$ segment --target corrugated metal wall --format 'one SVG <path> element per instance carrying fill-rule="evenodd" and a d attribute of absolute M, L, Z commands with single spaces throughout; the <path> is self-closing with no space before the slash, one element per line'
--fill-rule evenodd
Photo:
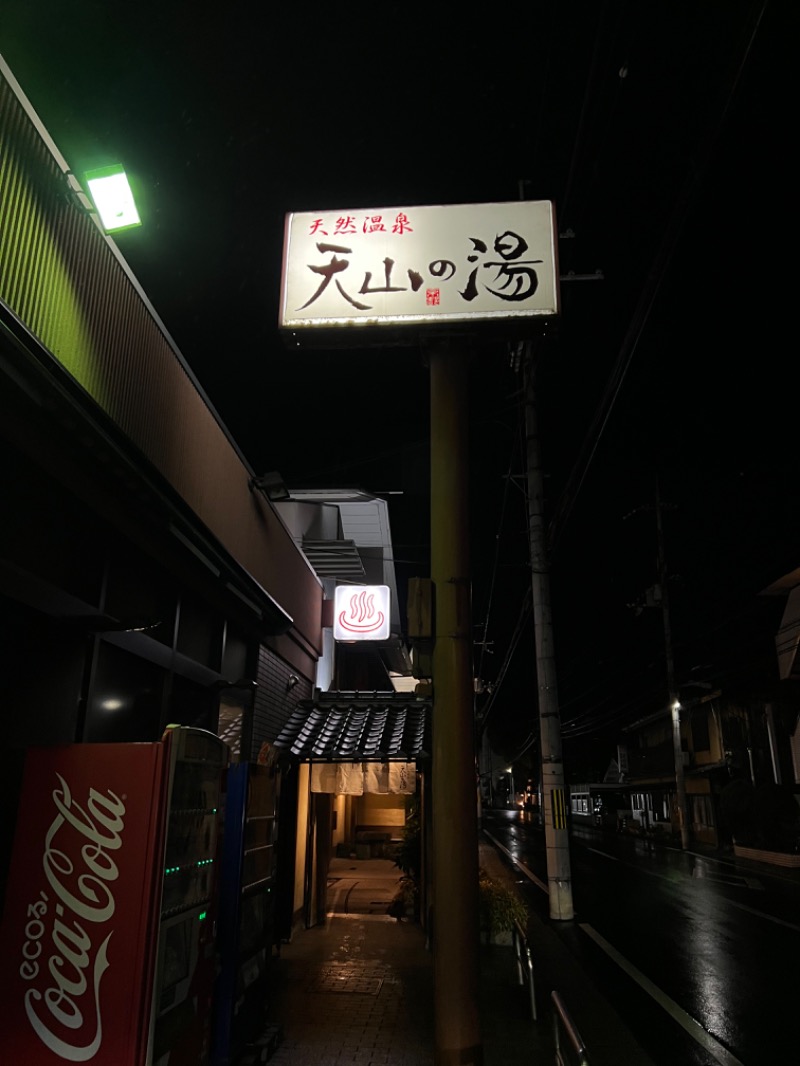
<path fill-rule="evenodd" d="M 220 422 L 116 248 L 101 231 L 73 188 L 52 146 L 45 141 L 27 104 L 0 73 L 0 299 L 85 391 L 87 400 L 97 404 L 162 476 L 240 566 L 294 619 L 294 631 L 314 650 L 320 649 L 322 587 L 268 502 L 248 488 L 251 470 Z"/>
<path fill-rule="evenodd" d="M 0 191 L 0 298 L 85 389 L 109 414 L 114 414 L 106 382 L 114 373 L 113 359 L 123 341 L 132 358 L 142 351 L 142 306 L 136 308 L 130 289 L 90 215 L 81 207 L 66 176 L 4 79 L 0 79 Z"/>
<path fill-rule="evenodd" d="M 260 651 L 257 672 L 258 687 L 256 691 L 253 720 L 252 758 L 256 758 L 263 742 L 274 742 L 299 702 L 311 698 L 312 692 L 311 684 L 305 678 L 298 678 L 297 684 L 289 685 L 289 680 L 293 673 L 291 667 L 276 655 L 262 647 Z"/>

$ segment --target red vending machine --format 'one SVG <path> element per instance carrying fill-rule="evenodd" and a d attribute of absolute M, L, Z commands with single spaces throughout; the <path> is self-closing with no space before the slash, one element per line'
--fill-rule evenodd
<path fill-rule="evenodd" d="M 217 859 L 224 804 L 224 773 L 228 760 L 228 746 L 205 730 L 170 728 L 158 743 L 82 744 L 30 749 L 27 754 L 0 940 L 0 983 L 7 1012 L 0 1030 L 0 1061 L 38 1066 L 89 1061 L 94 1066 L 202 1066 L 210 1059 L 210 1020 L 215 972 L 214 930 L 217 888 Z"/>

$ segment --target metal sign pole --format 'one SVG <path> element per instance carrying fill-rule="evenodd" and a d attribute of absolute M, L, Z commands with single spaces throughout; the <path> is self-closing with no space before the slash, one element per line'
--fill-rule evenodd
<path fill-rule="evenodd" d="M 435 643 L 433 656 L 432 847 L 435 1044 L 435 1066 L 479 1066 L 483 1059 L 478 1006 L 478 847 L 471 648 L 471 625 L 467 491 L 467 356 L 445 343 L 429 347 L 431 411 L 431 570 L 435 599 Z"/>

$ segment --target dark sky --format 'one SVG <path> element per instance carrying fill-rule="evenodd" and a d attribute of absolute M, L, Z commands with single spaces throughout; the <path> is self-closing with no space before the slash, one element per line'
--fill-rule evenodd
<path fill-rule="evenodd" d="M 289 354 L 277 334 L 277 308 L 284 215 L 293 210 L 548 199 L 556 204 L 562 274 L 601 274 L 601 281 L 564 281 L 559 335 L 540 351 L 538 398 L 553 543 L 552 587 L 564 736 L 587 735 L 658 707 L 665 685 L 660 611 L 634 613 L 630 606 L 656 578 L 655 483 L 662 491 L 678 680 L 726 678 L 767 661 L 781 606 L 756 594 L 796 564 L 797 468 L 794 440 L 794 203 L 790 196 L 797 82 L 791 48 L 800 29 L 793 5 L 735 0 L 511 4 L 468 12 L 462 4 L 305 5 L 138 3 L 5 0 L 0 50 L 74 172 L 120 160 L 135 184 L 144 225 L 116 241 L 211 401 L 256 470 L 279 470 L 289 484 L 357 484 L 371 492 L 398 491 L 390 503 L 399 579 L 428 572 L 428 378 L 419 348 Z M 493 643 L 480 660 L 487 681 L 501 677 L 529 581 L 520 443 L 520 382 L 504 344 L 478 346 L 470 358 L 475 633 Z M 533 718 L 532 632 L 528 621 L 496 697 L 492 720 L 524 739 Z M 331 432 L 331 404 L 340 397 L 378 411 L 383 440 L 366 453 L 359 433 Z"/>

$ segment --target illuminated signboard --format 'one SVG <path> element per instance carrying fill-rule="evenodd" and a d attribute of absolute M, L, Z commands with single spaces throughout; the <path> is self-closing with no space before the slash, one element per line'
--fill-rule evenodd
<path fill-rule="evenodd" d="M 340 585 L 335 588 L 333 636 L 336 641 L 387 640 L 390 635 L 390 590 L 388 586 L 362 586 Z"/>
<path fill-rule="evenodd" d="M 288 344 L 300 346 L 320 343 L 315 334 L 340 333 L 340 343 L 358 343 L 360 333 L 371 334 L 371 327 L 393 327 L 413 340 L 414 327 L 454 329 L 495 322 L 507 328 L 509 321 L 533 320 L 540 325 L 559 314 L 559 300 L 554 206 L 549 200 L 500 203 L 321 211 L 290 214 L 286 216 L 279 325 Z"/>

